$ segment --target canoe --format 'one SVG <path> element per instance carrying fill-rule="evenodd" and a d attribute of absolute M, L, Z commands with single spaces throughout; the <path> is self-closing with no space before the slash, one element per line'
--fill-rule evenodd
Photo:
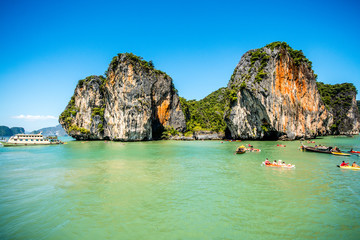
<path fill-rule="evenodd" d="M 332 152 L 333 155 L 346 156 L 350 156 L 351 154 L 344 153 L 340 152 Z"/>
<path fill-rule="evenodd" d="M 337 166 L 340 167 L 342 169 L 347 169 L 356 170 L 360 170 L 360 167 L 345 166 Z"/>
<path fill-rule="evenodd" d="M 356 153 L 360 154 L 360 151 L 348 151 L 351 153 Z"/>
<path fill-rule="evenodd" d="M 291 168 L 295 168 L 295 165 L 288 166 L 288 165 L 285 166 L 281 165 L 277 165 L 269 164 L 271 165 L 266 165 L 264 161 L 262 164 L 263 165 L 265 165 L 267 167 L 273 167 L 282 168 L 286 168 L 290 169 Z"/>
<path fill-rule="evenodd" d="M 236 151 L 236 154 L 241 154 L 246 153 L 246 149 L 245 146 L 241 145 L 243 146 L 238 147 Z"/>

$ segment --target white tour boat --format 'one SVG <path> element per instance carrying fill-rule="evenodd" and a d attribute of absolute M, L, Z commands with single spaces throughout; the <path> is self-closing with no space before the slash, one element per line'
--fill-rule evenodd
<path fill-rule="evenodd" d="M 60 144 L 64 143 L 56 138 L 58 137 L 45 137 L 40 133 L 36 134 L 15 134 L 17 135 L 10 137 L 9 141 L 1 142 L 1 144 L 6 147 L 9 146 L 17 146 L 36 145 L 47 145 Z"/>

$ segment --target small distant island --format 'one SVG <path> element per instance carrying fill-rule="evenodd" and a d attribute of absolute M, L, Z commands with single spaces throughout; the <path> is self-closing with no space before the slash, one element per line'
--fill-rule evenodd
<path fill-rule="evenodd" d="M 199 101 L 186 99 L 179 96 L 171 78 L 164 72 L 156 69 L 152 61 L 147 61 L 131 53 L 121 53 L 113 58 L 104 76 L 90 76 L 78 82 L 73 96 L 59 118 L 60 123 L 69 135 L 79 140 L 97 140 L 138 141 L 164 139 L 190 140 L 197 139 L 228 139 L 289 140 L 313 138 L 321 135 L 344 134 L 358 134 L 360 127 L 359 103 L 356 99 L 357 91 L 353 84 L 347 83 L 331 85 L 315 81 L 317 77 L 312 68 L 312 62 L 306 58 L 301 50 L 294 50 L 286 42 L 273 42 L 261 48 L 248 51 L 241 58 L 230 78 L 228 85 L 215 91 Z"/>
<path fill-rule="evenodd" d="M 68 136 L 65 131 L 60 124 L 58 126 L 52 127 L 43 128 L 35 131 L 30 132 L 30 134 L 36 134 L 41 132 L 43 136 Z M 14 127 L 10 128 L 6 126 L 0 126 L 0 136 L 3 137 L 7 137 L 12 136 L 18 134 L 23 134 L 25 133 L 25 129 L 21 127 Z"/>
<path fill-rule="evenodd" d="M 50 127 L 44 128 L 34 131 L 31 132 L 31 134 L 43 133 L 42 134 L 42 135 L 47 136 L 57 136 L 59 137 L 68 136 L 67 134 L 60 124 L 54 127 Z"/>
<path fill-rule="evenodd" d="M 1 137 L 5 137 L 12 136 L 16 134 L 21 134 L 25 133 L 25 132 L 24 128 L 20 127 L 14 127 L 10 128 L 6 126 L 0 126 L 0 135 Z"/>

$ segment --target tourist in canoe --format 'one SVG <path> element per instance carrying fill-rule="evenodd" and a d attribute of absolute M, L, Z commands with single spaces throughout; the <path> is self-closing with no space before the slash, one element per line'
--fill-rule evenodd
<path fill-rule="evenodd" d="M 277 161 L 275 159 L 272 164 L 273 165 L 278 165 Z"/>
<path fill-rule="evenodd" d="M 267 157 L 264 163 L 266 164 L 264 165 L 271 165 L 271 163 L 268 159 Z"/>
<path fill-rule="evenodd" d="M 292 165 L 291 164 L 287 164 L 284 162 L 282 162 L 282 166 L 288 167 Z"/>
<path fill-rule="evenodd" d="M 336 146 L 335 146 L 332 151 L 333 152 L 341 152 L 339 148 Z"/>
<path fill-rule="evenodd" d="M 343 160 L 340 166 L 348 166 L 349 163 L 345 163 Z"/>
<path fill-rule="evenodd" d="M 284 162 L 281 163 L 283 164 L 278 164 L 284 167 L 289 167 L 290 168 L 295 166 L 291 164 L 292 163 L 287 164 Z"/>
<path fill-rule="evenodd" d="M 352 167 L 358 167 L 359 169 L 360 166 L 355 163 L 357 162 L 353 162 Z"/>

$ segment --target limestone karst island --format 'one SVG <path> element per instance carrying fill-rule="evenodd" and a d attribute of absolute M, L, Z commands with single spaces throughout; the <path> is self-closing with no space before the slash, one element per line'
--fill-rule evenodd
<path fill-rule="evenodd" d="M 68 134 L 78 140 L 100 140 L 137 141 L 167 139 L 187 140 L 198 139 L 218 139 L 289 140 L 314 138 L 318 136 L 342 134 L 359 134 L 360 122 L 359 108 L 356 101 L 357 89 L 350 83 L 331 85 L 317 82 L 317 77 L 312 68 L 312 62 L 306 58 L 301 50 L 295 50 L 284 42 L 273 42 L 259 49 L 250 50 L 243 55 L 233 72 L 227 86 L 216 90 L 200 101 L 187 100 L 179 96 L 171 77 L 164 72 L 155 68 L 153 63 L 131 53 L 122 53 L 113 58 L 104 76 L 90 76 L 78 82 L 73 96 L 60 116 L 59 121 Z"/>

